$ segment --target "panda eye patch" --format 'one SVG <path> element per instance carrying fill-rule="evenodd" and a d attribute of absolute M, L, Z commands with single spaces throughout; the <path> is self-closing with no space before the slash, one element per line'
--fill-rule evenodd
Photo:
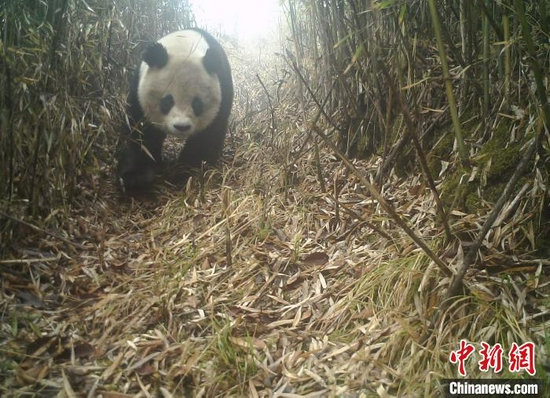
<path fill-rule="evenodd" d="M 200 98 L 196 97 L 193 99 L 192 106 L 193 110 L 196 116 L 200 116 L 203 113 L 204 109 L 204 104 L 202 100 Z"/>
<path fill-rule="evenodd" d="M 167 115 L 170 111 L 174 105 L 174 99 L 172 95 L 169 94 L 165 96 L 160 100 L 160 109 L 162 113 L 162 114 Z"/>

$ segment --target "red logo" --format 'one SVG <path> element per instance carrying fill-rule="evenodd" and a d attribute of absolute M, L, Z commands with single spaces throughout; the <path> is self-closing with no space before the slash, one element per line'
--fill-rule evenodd
<path fill-rule="evenodd" d="M 466 340 L 462 339 L 460 342 L 460 349 L 456 351 L 452 351 L 450 354 L 450 360 L 452 364 L 459 362 L 459 374 L 462 376 L 466 376 L 465 361 L 472 355 L 476 348 L 471 344 L 469 344 Z"/>
<path fill-rule="evenodd" d="M 519 346 L 514 342 L 508 354 L 509 368 L 510 372 L 519 372 L 523 370 L 533 377 L 536 373 L 535 362 L 535 345 L 530 341 Z M 486 372 L 491 369 L 496 373 L 502 372 L 503 366 L 503 350 L 502 345 L 498 343 L 493 346 L 485 342 L 481 342 L 481 348 L 479 351 L 481 358 L 478 363 L 479 371 Z M 454 364 L 458 364 L 458 373 L 462 376 L 466 376 L 465 363 L 468 359 L 476 350 L 475 346 L 462 338 L 460 342 L 460 348 L 455 351 L 451 351 L 449 358 L 450 362 Z"/>
<path fill-rule="evenodd" d="M 536 370 L 534 364 L 535 360 L 534 347 L 534 343 L 530 342 L 522 344 L 520 347 L 514 342 L 509 353 L 509 370 L 512 372 L 518 372 L 521 370 L 525 370 L 532 376 L 536 374 Z"/>
<path fill-rule="evenodd" d="M 479 368 L 481 371 L 486 372 L 491 368 L 497 373 L 502 370 L 502 358 L 503 350 L 500 344 L 496 344 L 492 347 L 488 344 L 484 342 L 481 342 L 482 349 L 479 351 L 483 358 L 478 362 Z"/>

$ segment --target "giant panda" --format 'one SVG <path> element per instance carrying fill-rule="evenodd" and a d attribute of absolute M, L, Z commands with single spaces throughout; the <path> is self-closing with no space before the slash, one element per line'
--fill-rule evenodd
<path fill-rule="evenodd" d="M 122 132 L 117 171 L 123 190 L 130 191 L 146 188 L 154 181 L 155 174 L 162 162 L 162 146 L 167 135 L 177 136 L 185 143 L 178 157 L 178 163 L 186 169 L 200 167 L 203 161 L 213 164 L 217 161 L 221 154 L 233 100 L 233 84 L 230 66 L 226 55 L 220 44 L 206 31 L 197 28 L 193 28 L 174 32 L 147 46 L 142 55 L 142 59 L 131 82 L 128 96 L 127 113 L 128 119 Z"/>

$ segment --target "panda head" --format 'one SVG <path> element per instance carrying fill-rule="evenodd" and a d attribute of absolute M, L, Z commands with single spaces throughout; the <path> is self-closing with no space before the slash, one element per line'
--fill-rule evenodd
<path fill-rule="evenodd" d="M 190 30 L 171 33 L 152 45 L 145 50 L 139 72 L 138 99 L 146 121 L 167 134 L 186 138 L 207 128 L 215 119 L 219 112 L 222 99 L 222 95 L 219 77 L 219 70 L 222 66 L 219 52 L 209 47 L 206 41 L 199 32 Z"/>

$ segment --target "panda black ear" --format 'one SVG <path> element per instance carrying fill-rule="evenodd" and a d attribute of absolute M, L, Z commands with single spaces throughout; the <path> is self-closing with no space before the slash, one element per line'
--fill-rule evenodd
<path fill-rule="evenodd" d="M 149 45 L 145 50 L 143 54 L 143 61 L 147 63 L 149 67 L 162 68 L 167 64 L 168 60 L 168 54 L 166 48 L 161 44 L 157 42 Z"/>
<path fill-rule="evenodd" d="M 217 74 L 220 69 L 221 65 L 219 53 L 213 49 L 209 48 L 206 52 L 205 56 L 203 58 L 203 63 L 205 67 L 205 68 L 209 74 Z"/>

